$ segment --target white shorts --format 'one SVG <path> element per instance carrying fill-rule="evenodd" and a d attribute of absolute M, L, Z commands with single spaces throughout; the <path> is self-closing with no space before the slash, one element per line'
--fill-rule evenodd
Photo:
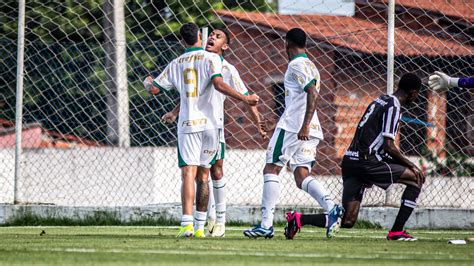
<path fill-rule="evenodd" d="M 319 138 L 310 137 L 310 140 L 304 141 L 298 140 L 297 133 L 288 132 L 280 128 L 276 128 L 267 148 L 266 159 L 266 163 L 271 163 L 283 167 L 289 162 L 290 167 L 293 171 L 298 167 L 305 167 L 310 171 L 314 163 L 319 142 Z"/>
<path fill-rule="evenodd" d="M 178 167 L 191 166 L 200 166 L 210 168 L 215 162 L 219 148 L 219 132 L 218 128 L 213 130 L 209 130 L 191 133 L 186 133 L 178 134 Z"/>
<path fill-rule="evenodd" d="M 219 129 L 219 147 L 217 156 L 216 160 L 223 160 L 224 158 L 226 145 L 225 142 L 224 129 Z"/>

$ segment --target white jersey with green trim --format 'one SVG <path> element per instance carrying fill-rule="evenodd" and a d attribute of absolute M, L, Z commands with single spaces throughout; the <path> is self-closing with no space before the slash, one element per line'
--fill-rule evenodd
<path fill-rule="evenodd" d="M 298 133 L 300 130 L 303 123 L 306 110 L 307 96 L 306 91 L 311 84 L 315 84 L 318 93 L 320 88 L 320 75 L 315 65 L 307 58 L 306 54 L 299 54 L 291 59 L 284 77 L 285 99 L 285 109 L 278 122 L 277 127 L 289 132 Z M 310 136 L 323 140 L 323 134 L 316 110 L 310 124 Z"/>
<path fill-rule="evenodd" d="M 158 77 L 154 80 L 153 84 L 159 88 L 165 90 L 170 90 L 174 88 L 180 93 L 180 107 L 178 123 L 178 134 L 183 133 L 191 133 L 214 129 L 218 129 L 223 122 L 222 116 L 216 116 L 215 108 L 220 108 L 219 103 L 216 99 L 217 91 L 213 88 L 211 80 L 216 76 L 221 76 L 222 68 L 222 63 L 220 58 L 217 54 L 204 51 L 202 48 L 195 47 L 185 49 L 185 53 L 172 61 Z"/>
<path fill-rule="evenodd" d="M 222 61 L 222 75 L 224 82 L 234 89 L 236 91 L 244 95 L 248 95 L 249 93 L 236 68 L 226 60 L 221 57 Z M 220 116 L 222 121 L 224 120 L 224 103 L 226 96 L 221 93 L 216 91 L 216 98 L 217 96 L 216 102 L 220 103 L 218 108 L 215 108 L 216 116 Z M 224 128 L 223 122 L 222 124 L 220 128 Z"/>

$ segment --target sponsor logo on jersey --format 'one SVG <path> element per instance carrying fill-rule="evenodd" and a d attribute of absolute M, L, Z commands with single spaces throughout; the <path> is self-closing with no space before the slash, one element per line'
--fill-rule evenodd
<path fill-rule="evenodd" d="M 203 119 L 187 120 L 183 121 L 182 126 L 194 126 L 207 124 L 207 118 L 201 118 Z"/>
<path fill-rule="evenodd" d="M 374 101 L 376 102 L 383 106 L 387 105 L 388 103 L 388 102 L 381 100 L 383 99 L 378 98 Z"/>
<path fill-rule="evenodd" d="M 349 150 L 345 152 L 345 155 L 348 156 L 353 157 L 357 157 L 358 159 L 359 155 L 359 152 L 357 151 L 349 151 Z"/>
<path fill-rule="evenodd" d="M 203 54 L 194 54 L 192 55 L 180 58 L 178 61 L 179 64 L 180 62 L 180 64 L 185 62 L 189 62 L 201 60 L 205 57 L 204 56 Z"/>
<path fill-rule="evenodd" d="M 212 155 L 218 152 L 216 151 L 218 150 L 205 150 L 204 149 L 203 154 L 207 154 Z"/>

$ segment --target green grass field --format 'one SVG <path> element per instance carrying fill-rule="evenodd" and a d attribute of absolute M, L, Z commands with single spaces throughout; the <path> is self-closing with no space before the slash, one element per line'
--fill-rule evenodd
<path fill-rule="evenodd" d="M 231 264 L 351 264 L 433 264 L 474 265 L 474 244 L 460 245 L 446 244 L 449 239 L 464 239 L 469 236 L 474 236 L 474 231 L 444 231 L 412 230 L 411 232 L 421 240 L 417 242 L 390 242 L 385 240 L 386 230 L 362 229 L 342 230 L 336 239 L 326 239 L 323 230 L 311 227 L 305 229 L 292 241 L 284 240 L 282 227 L 277 229 L 274 239 L 268 240 L 263 239 L 251 240 L 243 237 L 242 232 L 243 227 L 228 227 L 226 239 L 175 239 L 177 227 L 43 227 L 0 227 L 0 264 L 112 264 L 116 265 L 137 264 Z"/>

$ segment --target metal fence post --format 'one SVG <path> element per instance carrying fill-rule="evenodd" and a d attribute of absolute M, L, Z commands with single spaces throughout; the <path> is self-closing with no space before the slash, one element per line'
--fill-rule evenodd
<path fill-rule="evenodd" d="M 17 70 L 16 77 L 17 81 L 16 88 L 16 99 L 15 122 L 15 165 L 13 195 L 13 203 L 16 203 L 18 198 L 18 181 L 21 176 L 22 134 L 23 102 L 23 90 L 24 68 L 24 58 L 25 36 L 25 0 L 19 0 L 18 21 L 18 30 L 17 53 Z"/>
<path fill-rule="evenodd" d="M 388 9 L 387 14 L 388 18 L 387 39 L 388 37 L 387 56 L 387 94 L 392 94 L 394 85 L 394 46 L 395 42 L 394 38 L 395 28 L 395 0 L 389 0 L 388 5 Z M 390 197 L 392 188 L 389 187 L 385 193 L 385 205 L 389 204 Z"/>

